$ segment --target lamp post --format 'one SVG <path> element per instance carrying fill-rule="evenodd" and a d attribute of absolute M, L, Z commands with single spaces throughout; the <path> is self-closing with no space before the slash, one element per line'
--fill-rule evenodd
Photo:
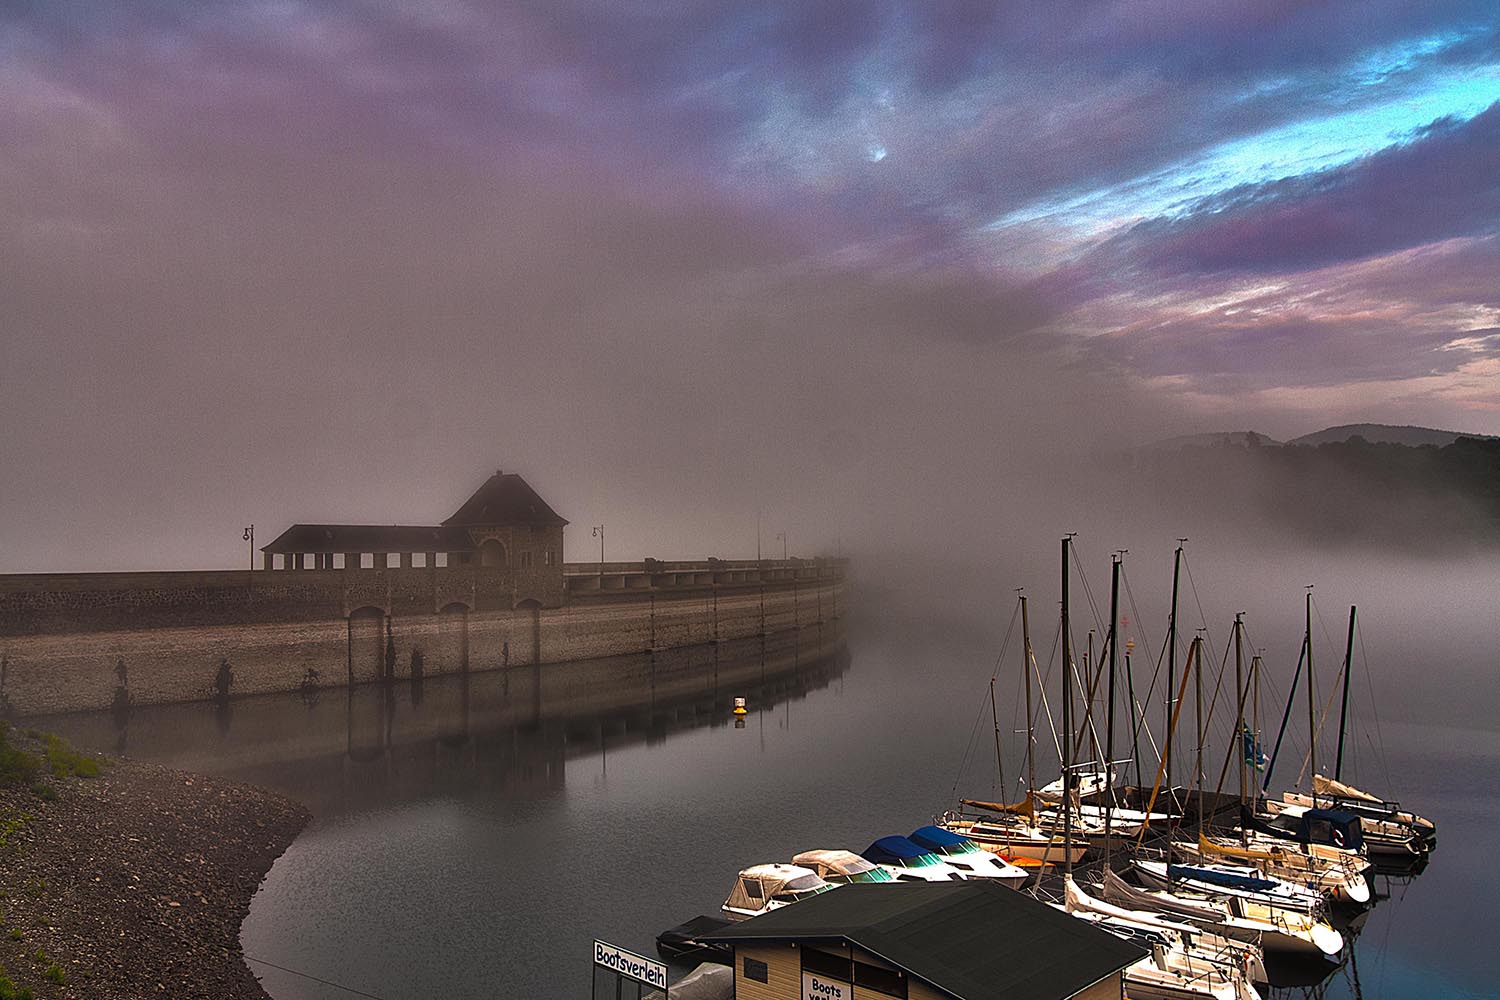
<path fill-rule="evenodd" d="M 605 524 L 599 524 L 592 527 L 591 536 L 599 538 L 600 550 L 600 567 L 599 572 L 602 580 L 604 570 L 603 566 L 605 561 Z"/>
<path fill-rule="evenodd" d="M 254 571 L 255 552 L 254 539 L 254 525 L 252 524 L 243 529 L 242 539 L 249 543 L 249 567 L 250 571 Z"/>

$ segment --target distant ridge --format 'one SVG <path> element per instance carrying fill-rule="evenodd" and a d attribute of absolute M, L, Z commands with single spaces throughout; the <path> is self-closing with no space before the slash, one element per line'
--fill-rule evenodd
<path fill-rule="evenodd" d="M 1395 444 L 1413 447 L 1428 446 L 1447 447 L 1461 437 L 1490 440 L 1493 436 L 1422 427 L 1363 423 L 1330 427 L 1283 442 L 1253 431 L 1220 431 L 1178 436 L 1146 445 L 1146 451 L 1172 451 L 1193 447 L 1201 448 L 1231 446 L 1236 447 L 1257 446 L 1268 447 L 1291 446 L 1314 446 L 1324 444 L 1341 444 L 1357 436 L 1372 444 Z"/>
<path fill-rule="evenodd" d="M 1239 447 L 1254 446 L 1279 446 L 1283 443 L 1254 431 L 1229 431 L 1225 432 L 1210 432 L 1180 436 L 1160 441 L 1147 446 L 1151 450 L 1176 450 L 1188 447 L 1234 446 Z"/>
<path fill-rule="evenodd" d="M 1400 426 L 1368 423 L 1344 425 L 1328 428 L 1290 440 L 1287 445 L 1316 445 L 1328 443 L 1342 443 L 1357 435 L 1372 443 L 1396 444 L 1414 447 L 1427 445 L 1446 448 L 1460 437 L 1486 439 L 1490 436 L 1414 426 Z"/>

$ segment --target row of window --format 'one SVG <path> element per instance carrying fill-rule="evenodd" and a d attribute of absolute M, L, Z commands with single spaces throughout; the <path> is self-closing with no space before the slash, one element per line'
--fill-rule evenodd
<path fill-rule="evenodd" d="M 332 553 L 332 569 L 354 568 L 373 569 L 376 564 L 376 553 Z M 477 561 L 484 565 L 490 565 L 474 558 L 472 553 L 453 553 L 439 552 L 434 554 L 433 566 L 443 568 L 453 565 L 473 565 Z M 279 570 L 293 568 L 293 556 L 289 554 L 272 554 L 272 568 Z M 411 568 L 428 568 L 428 553 L 410 553 Z M 302 569 L 318 569 L 319 553 L 304 553 Z M 401 568 L 402 553 L 386 553 L 386 564 L 387 568 Z M 533 551 L 520 553 L 520 568 L 533 568 L 535 564 Z M 553 550 L 548 549 L 543 552 L 543 565 L 549 567 L 556 565 L 557 561 Z M 496 565 L 503 565 L 503 560 Z"/>
<path fill-rule="evenodd" d="M 908 977 L 902 972 L 888 969 L 855 960 L 849 954 L 836 954 L 805 946 L 800 948 L 802 971 L 848 983 L 852 982 L 856 987 L 890 997 L 903 998 L 908 997 Z M 747 956 L 743 957 L 743 978 L 768 984 L 769 968 L 765 962 Z"/>

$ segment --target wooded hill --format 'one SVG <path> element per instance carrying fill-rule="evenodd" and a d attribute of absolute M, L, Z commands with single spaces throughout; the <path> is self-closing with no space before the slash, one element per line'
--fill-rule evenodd
<path fill-rule="evenodd" d="M 1164 514 L 1215 528 L 1231 528 L 1239 522 L 1262 531 L 1267 525 L 1300 538 L 1340 544 L 1370 542 L 1409 548 L 1445 548 L 1474 543 L 1500 546 L 1500 439 L 1460 437 L 1446 446 L 1373 443 L 1360 436 L 1314 445 L 1262 445 L 1256 435 L 1221 436 L 1211 444 L 1186 443 L 1176 447 L 1139 450 L 1120 462 L 1132 496 L 1152 503 Z"/>

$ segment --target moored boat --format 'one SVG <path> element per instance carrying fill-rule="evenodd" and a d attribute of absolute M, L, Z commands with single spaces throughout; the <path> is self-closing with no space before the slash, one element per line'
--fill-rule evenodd
<path fill-rule="evenodd" d="M 729 920 L 742 920 L 801 900 L 836 887 L 810 869 L 781 862 L 754 866 L 741 870 L 721 910 Z"/>

